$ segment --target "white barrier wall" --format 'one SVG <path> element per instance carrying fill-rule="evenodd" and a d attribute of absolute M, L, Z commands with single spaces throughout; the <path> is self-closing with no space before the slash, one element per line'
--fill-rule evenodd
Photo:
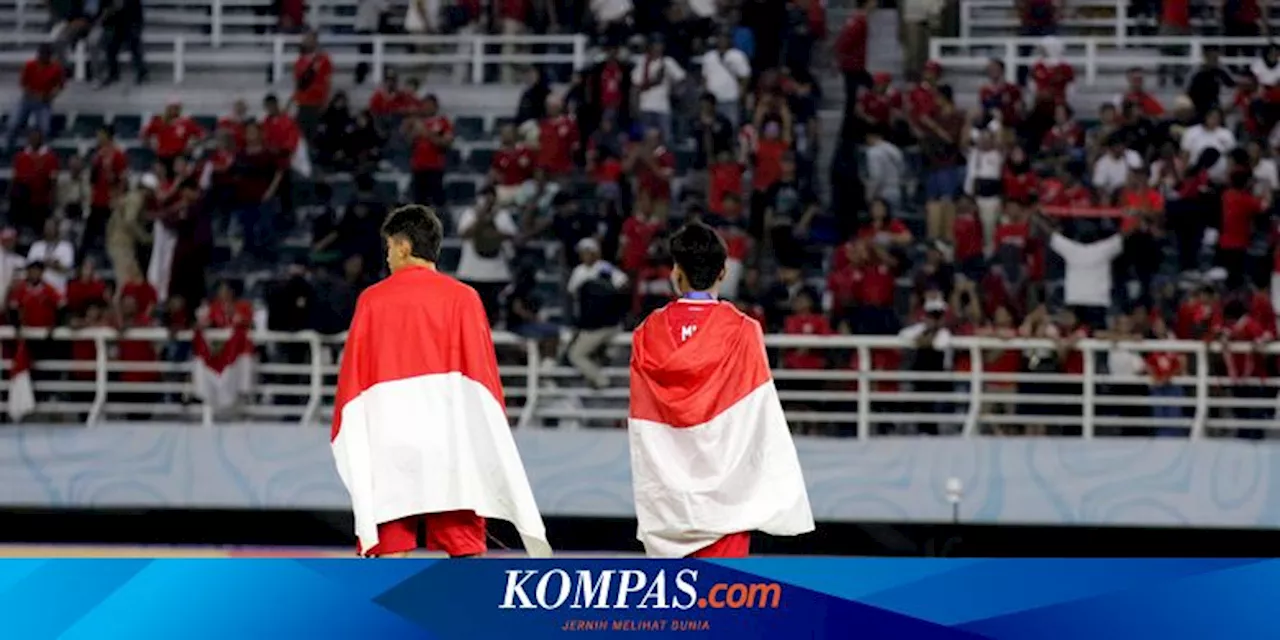
<path fill-rule="evenodd" d="M 868 441 L 802 438 L 797 441 L 816 518 L 831 521 L 946 521 L 952 516 L 944 488 L 949 477 L 959 478 L 965 488 L 960 518 L 969 522 L 1181 526 L 1280 527 L 1280 446 L 1231 442 L 1128 439 L 880 439 Z M 136 424 L 82 428 L 23 426 L 0 430 L 0 505 L 82 508 L 101 507 L 284 509 L 347 509 L 347 497 L 330 459 L 327 429 L 260 425 L 207 428 L 191 425 Z M 620 431 L 518 431 L 516 438 L 543 514 L 629 517 L 633 515 L 626 436 Z"/>

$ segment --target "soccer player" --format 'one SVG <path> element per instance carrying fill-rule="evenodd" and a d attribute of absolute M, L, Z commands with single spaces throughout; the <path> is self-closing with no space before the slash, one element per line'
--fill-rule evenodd
<path fill-rule="evenodd" d="M 435 270 L 442 239 L 442 226 L 432 209 L 412 204 L 392 212 L 382 228 L 391 275 L 360 295 L 341 363 L 331 437 L 337 469 L 352 498 L 360 556 L 401 555 L 422 547 L 454 557 L 482 555 L 487 550 L 485 517 L 512 521 L 531 557 L 551 555 L 543 524 L 510 431 L 490 330 L 481 301 L 474 290 Z"/>
<path fill-rule="evenodd" d="M 745 557 L 749 554 L 750 532 L 757 530 L 774 535 L 798 535 L 815 529 L 799 462 L 768 366 L 761 326 L 728 303 L 716 300 L 716 292 L 725 275 L 726 247 L 716 233 L 702 223 L 691 223 L 670 239 L 674 283 L 681 298 L 649 316 L 634 334 L 631 367 L 629 426 L 638 534 L 650 557 Z"/>

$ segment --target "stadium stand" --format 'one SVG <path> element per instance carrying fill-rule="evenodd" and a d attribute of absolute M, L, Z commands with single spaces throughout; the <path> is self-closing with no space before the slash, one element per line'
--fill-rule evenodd
<path fill-rule="evenodd" d="M 695 217 L 722 228 L 734 261 L 724 295 L 765 324 L 788 412 L 798 431 L 819 435 L 935 434 L 1262 435 L 1275 416 L 1271 195 L 1278 186 L 1266 136 L 1276 118 L 1265 76 L 1256 92 L 1183 105 L 1180 89 L 1219 45 L 1223 74 L 1257 64 L 1259 40 L 1154 35 L 1158 17 L 1099 0 L 1068 3 L 1051 42 L 1029 29 L 1010 1 L 957 2 L 953 37 L 929 37 L 919 70 L 896 40 L 898 9 L 861 10 L 851 1 L 590 3 L 591 10 L 542 15 L 533 3 L 440 2 L 440 33 L 421 35 L 404 2 L 220 0 L 143 2 L 145 83 L 122 81 L 102 89 L 113 22 L 79 40 L 54 31 L 68 83 L 51 108 L 46 140 L 59 166 L 20 144 L 0 155 L 0 176 L 9 195 L 1 268 L 14 324 L 26 324 L 38 419 L 76 421 L 157 415 L 197 420 L 324 421 L 353 296 L 382 272 L 376 222 L 390 206 L 411 201 L 437 204 L 451 233 L 441 266 L 476 287 L 491 308 L 515 425 L 614 427 L 626 416 L 626 330 L 671 296 L 663 234 Z M 237 327 L 252 327 L 259 361 L 254 384 L 232 408 L 199 401 L 191 375 L 193 328 L 221 342 Z M 58 19 L 40 2 L 0 0 L 0 98 L 15 106 L 39 93 L 30 62 Z M 64 273 L 46 267 L 51 293 L 21 272 L 27 260 L 56 263 L 61 240 L 74 256 Z M 3 331 L 11 407 L 17 343 L 12 327 Z M 1205 124 L 1215 102 L 1232 109 L 1226 123 Z M 263 148 L 244 140 L 249 121 L 262 123 Z M 1231 354 L 1230 340 L 1253 343 L 1257 354 Z M 124 168 L 99 136 L 112 130 Z M 1219 151 L 1220 161 L 1197 165 L 1204 148 Z M 276 95 L 283 110 L 272 116 L 263 102 Z M 318 50 L 308 49 L 306 27 L 318 31 Z M 37 315 L 55 297 L 52 319 Z M 1239 215 L 1251 226 L 1240 244 Z"/>

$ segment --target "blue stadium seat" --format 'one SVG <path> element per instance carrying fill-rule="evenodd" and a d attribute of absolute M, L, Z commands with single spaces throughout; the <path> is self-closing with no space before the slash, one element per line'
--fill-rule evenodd
<path fill-rule="evenodd" d="M 154 151 L 147 147 L 132 147 L 126 151 L 130 168 L 136 171 L 151 171 L 154 166 L 156 158 Z"/>
<path fill-rule="evenodd" d="M 139 137 L 143 125 L 141 116 L 136 114 L 121 114 L 113 117 L 112 121 L 117 137 L 121 139 L 135 139 Z"/>
<path fill-rule="evenodd" d="M 196 115 L 191 116 L 194 121 L 207 131 L 212 132 L 216 129 L 218 118 L 217 116 L 203 115 Z"/>
<path fill-rule="evenodd" d="M 470 153 L 468 165 L 477 172 L 482 174 L 487 174 L 490 170 L 495 152 L 493 149 L 485 148 L 473 148 Z"/>
<path fill-rule="evenodd" d="M 501 116 L 494 118 L 492 134 L 496 135 L 499 130 L 505 125 L 510 124 L 515 125 L 514 117 Z"/>
<path fill-rule="evenodd" d="M 484 128 L 484 121 L 481 117 L 471 116 L 462 116 L 456 119 L 454 127 L 456 136 L 462 140 L 475 141 L 486 139 Z"/>
<path fill-rule="evenodd" d="M 688 171 L 693 167 L 696 154 L 694 151 L 685 149 L 678 149 L 675 151 L 676 171 L 682 174 Z"/>
<path fill-rule="evenodd" d="M 464 165 L 460 150 L 456 147 L 451 147 L 447 152 L 446 166 L 450 169 L 455 169 Z"/>
<path fill-rule="evenodd" d="M 376 192 L 381 199 L 385 202 L 398 202 L 400 199 L 400 189 L 398 183 L 390 180 L 380 180 L 376 185 Z"/>
<path fill-rule="evenodd" d="M 51 118 L 50 132 L 49 139 L 55 139 L 59 137 L 66 131 L 68 122 L 68 115 L 60 113 L 54 113 Z"/>
<path fill-rule="evenodd" d="M 474 203 L 477 191 L 476 183 L 472 180 L 450 180 L 446 181 L 445 186 L 446 202 L 450 204 L 465 205 L 470 205 Z"/>
<path fill-rule="evenodd" d="M 106 121 L 104 114 L 86 113 L 80 113 L 76 115 L 69 131 L 70 135 L 76 139 L 89 140 L 94 139 L 99 131 L 104 125 Z"/>
<path fill-rule="evenodd" d="M 78 154 L 78 149 L 76 146 L 58 145 L 53 145 L 52 149 L 59 159 L 60 164 L 65 167 L 68 163 L 70 158 Z"/>

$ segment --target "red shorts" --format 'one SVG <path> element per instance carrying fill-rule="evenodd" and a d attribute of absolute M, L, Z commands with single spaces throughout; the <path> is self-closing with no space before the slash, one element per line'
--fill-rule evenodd
<path fill-rule="evenodd" d="M 485 519 L 468 510 L 415 515 L 378 525 L 379 543 L 367 552 L 363 552 L 357 541 L 357 551 L 360 555 L 377 556 L 405 553 L 423 547 L 431 551 L 444 551 L 451 557 L 481 555 L 487 551 Z"/>
<path fill-rule="evenodd" d="M 749 556 L 750 538 L 750 532 L 740 532 L 722 537 L 715 542 L 694 552 L 686 557 L 693 558 L 744 558 Z"/>

